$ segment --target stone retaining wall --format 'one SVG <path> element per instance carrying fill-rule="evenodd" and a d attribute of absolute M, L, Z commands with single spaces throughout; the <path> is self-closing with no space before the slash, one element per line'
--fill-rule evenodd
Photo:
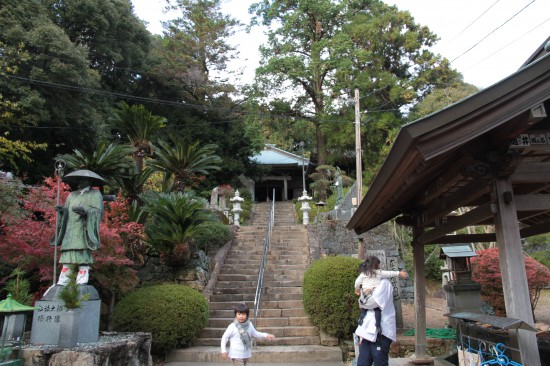
<path fill-rule="evenodd" d="M 152 358 L 150 353 L 151 347 L 152 337 L 150 333 L 124 333 L 102 332 L 99 341 L 94 343 L 86 343 L 70 349 L 66 349 L 55 346 L 38 346 L 34 345 L 24 346 L 22 352 L 22 357 L 24 360 L 24 366 L 135 366 L 153 366 Z"/>

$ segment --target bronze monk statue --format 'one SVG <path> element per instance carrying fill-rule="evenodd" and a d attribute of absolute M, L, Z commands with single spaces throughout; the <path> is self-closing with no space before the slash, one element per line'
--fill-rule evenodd
<path fill-rule="evenodd" d="M 63 266 L 59 277 L 58 284 L 64 286 L 70 281 L 68 277 L 71 266 L 78 265 L 77 284 L 88 284 L 90 266 L 93 262 L 92 252 L 100 247 L 99 227 L 103 213 L 103 197 L 101 191 L 91 188 L 102 186 L 106 183 L 104 179 L 92 171 L 86 170 L 77 170 L 63 177 L 63 181 L 78 188 L 71 192 L 66 201 L 64 206 L 56 205 L 57 217 L 56 235 L 52 240 L 52 245 L 61 245 L 61 253 L 59 261 Z"/>

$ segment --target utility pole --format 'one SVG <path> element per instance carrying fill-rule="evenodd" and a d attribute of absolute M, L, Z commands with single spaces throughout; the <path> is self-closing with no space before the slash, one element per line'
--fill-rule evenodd
<path fill-rule="evenodd" d="M 361 203 L 362 195 L 362 166 L 361 155 L 362 157 L 361 148 L 360 121 L 360 105 L 359 90 L 355 88 L 355 125 L 356 157 L 356 172 L 357 194 L 357 207 Z"/>

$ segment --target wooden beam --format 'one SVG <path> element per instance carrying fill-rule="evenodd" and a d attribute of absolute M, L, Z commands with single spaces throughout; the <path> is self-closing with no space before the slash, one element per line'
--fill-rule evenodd
<path fill-rule="evenodd" d="M 545 211 L 550 210 L 550 194 L 534 194 L 532 195 L 518 195 L 514 196 L 515 204 L 517 212 L 530 211 Z"/>
<path fill-rule="evenodd" d="M 530 300 L 519 229 L 515 203 L 514 198 L 510 199 L 509 195 L 512 191 L 512 185 L 510 177 L 495 177 L 494 195 L 497 199 L 497 206 L 498 210 L 495 216 L 495 226 L 499 256 L 499 262 L 501 271 L 506 313 L 508 317 L 515 318 L 524 321 L 533 327 L 534 322 L 532 312 L 525 309 L 530 309 Z M 541 366 L 536 334 L 532 332 L 518 330 L 518 341 L 521 358 L 521 363 L 525 365 Z"/>
<path fill-rule="evenodd" d="M 463 179 L 463 177 L 460 173 L 464 165 L 471 163 L 472 159 L 471 155 L 463 155 L 461 159 L 454 164 L 442 174 L 434 179 L 419 195 L 415 200 L 415 206 L 423 206 L 428 204 L 448 189 L 448 188 L 453 186 L 459 180 Z"/>
<path fill-rule="evenodd" d="M 521 238 L 524 238 L 533 236 L 550 232 L 550 222 L 546 222 L 534 225 L 524 228 L 520 229 L 520 234 Z"/>
<path fill-rule="evenodd" d="M 427 356 L 426 323 L 426 300 L 425 277 L 425 268 L 424 247 L 417 241 L 422 232 L 422 228 L 415 227 L 413 230 L 413 237 L 412 242 L 413 250 L 414 278 L 414 298 L 415 320 L 415 357 L 421 359 Z"/>
<path fill-rule="evenodd" d="M 487 203 L 462 215 L 453 217 L 453 220 L 447 222 L 447 224 L 438 226 L 431 230 L 423 233 L 418 239 L 421 244 L 425 244 L 433 241 L 459 229 L 463 228 L 467 226 L 474 225 L 479 222 L 494 216 L 494 214 L 491 209 L 491 203 Z"/>
<path fill-rule="evenodd" d="M 435 244 L 448 244 L 471 243 L 483 243 L 496 242 L 496 235 L 493 233 L 485 233 L 483 234 L 464 234 L 446 235 L 427 242 L 423 243 L 424 245 Z"/>
<path fill-rule="evenodd" d="M 513 184 L 537 183 L 550 183 L 550 162 L 541 162 L 539 163 L 523 163 L 519 165 L 515 172 L 511 175 L 511 179 Z"/>
<path fill-rule="evenodd" d="M 468 206 L 468 203 L 489 192 L 489 185 L 487 181 L 483 179 L 471 181 L 459 190 L 448 197 L 432 203 L 430 208 L 423 213 L 423 222 L 418 225 L 422 227 L 428 225 L 437 219 L 447 215 L 450 212 L 460 207 Z"/>

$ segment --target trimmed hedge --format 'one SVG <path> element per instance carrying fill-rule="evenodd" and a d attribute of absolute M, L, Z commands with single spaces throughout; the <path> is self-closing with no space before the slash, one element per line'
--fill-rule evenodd
<path fill-rule="evenodd" d="M 231 238 L 231 230 L 228 226 L 220 222 L 207 222 L 198 226 L 193 236 L 193 240 L 198 250 L 203 250 L 207 253 L 216 250 L 228 242 Z"/>
<path fill-rule="evenodd" d="M 161 355 L 175 348 L 189 345 L 191 341 L 197 337 L 202 329 L 207 325 L 209 311 L 208 302 L 200 292 L 189 287 L 176 284 L 165 284 L 141 288 L 127 295 L 115 306 L 113 316 L 114 330 L 124 332 L 152 332 L 152 353 Z"/>
<path fill-rule="evenodd" d="M 357 320 L 359 316 L 358 297 L 354 291 L 354 282 L 358 274 L 358 267 L 362 260 L 350 257 L 337 256 L 328 257 L 314 261 L 304 275 L 303 290 L 303 301 L 305 310 L 310 317 L 312 323 L 327 333 L 342 339 L 350 339 L 357 326 Z"/>

